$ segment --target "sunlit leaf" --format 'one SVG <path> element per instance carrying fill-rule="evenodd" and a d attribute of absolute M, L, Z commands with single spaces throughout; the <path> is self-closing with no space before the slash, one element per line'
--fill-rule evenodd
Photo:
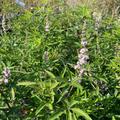
<path fill-rule="evenodd" d="M 114 116 L 112 116 L 112 120 L 116 120 Z"/>
<path fill-rule="evenodd" d="M 72 108 L 71 110 L 78 115 L 83 117 L 87 120 L 92 120 L 88 114 L 82 110 L 78 108 Z"/>
<path fill-rule="evenodd" d="M 55 120 L 61 116 L 61 115 L 65 113 L 65 111 L 61 111 L 59 112 L 58 112 L 51 116 L 48 120 Z"/>
<path fill-rule="evenodd" d="M 52 78 L 56 78 L 54 74 L 52 72 L 45 70 L 46 73 Z"/>
<path fill-rule="evenodd" d="M 30 86 L 38 84 L 35 82 L 26 81 L 24 82 L 18 82 L 17 85 L 20 86 Z"/>
<path fill-rule="evenodd" d="M 14 88 L 11 88 L 11 96 L 12 100 L 15 100 L 15 92 Z"/>
<path fill-rule="evenodd" d="M 40 103 L 40 104 L 36 111 L 35 110 L 35 115 L 38 115 L 43 108 L 44 108 L 46 104 L 44 103 Z"/>
<path fill-rule="evenodd" d="M 73 120 L 72 115 L 72 114 L 69 110 L 68 112 L 68 120 Z"/>

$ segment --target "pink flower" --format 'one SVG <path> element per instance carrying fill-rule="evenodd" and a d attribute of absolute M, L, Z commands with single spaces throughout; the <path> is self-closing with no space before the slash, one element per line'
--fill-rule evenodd
<path fill-rule="evenodd" d="M 10 70 L 8 68 L 4 68 L 3 73 L 3 81 L 6 85 L 8 83 L 8 79 L 10 76 Z"/>
<path fill-rule="evenodd" d="M 79 72 L 79 76 L 82 76 L 84 74 L 85 70 L 86 69 L 81 69 Z"/>
<path fill-rule="evenodd" d="M 85 54 L 79 54 L 78 56 L 79 60 L 80 61 L 78 61 L 80 65 L 87 64 L 88 59 L 89 61 L 89 56 Z M 77 64 L 78 64 L 78 63 L 77 62 Z"/>
<path fill-rule="evenodd" d="M 86 62 L 83 58 L 81 59 L 80 59 L 79 63 L 80 61 L 80 65 L 87 64 L 87 60 Z"/>
<path fill-rule="evenodd" d="M 5 85 L 6 84 L 8 83 L 8 79 L 5 78 L 4 81 Z"/>
<path fill-rule="evenodd" d="M 4 78 L 8 78 L 10 75 L 10 70 L 8 68 L 4 68 L 3 75 Z"/>
<path fill-rule="evenodd" d="M 88 50 L 87 48 L 82 48 L 81 50 L 80 48 L 80 53 L 83 54 L 89 51 Z"/>

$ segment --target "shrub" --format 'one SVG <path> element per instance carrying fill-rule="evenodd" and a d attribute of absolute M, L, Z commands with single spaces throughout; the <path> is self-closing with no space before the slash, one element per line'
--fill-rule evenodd
<path fill-rule="evenodd" d="M 119 25 L 118 21 L 109 17 L 103 17 L 101 21 L 96 21 L 91 15 L 91 11 L 85 7 L 72 9 L 66 8 L 64 5 L 57 14 L 53 8 L 46 7 L 34 8 L 34 11 L 25 11 L 19 16 L 14 17 L 11 22 L 12 30 L 10 33 L 5 33 L 0 36 L 0 69 L 1 75 L 0 94 L 1 92 L 0 101 L 0 115 L 2 119 L 23 119 L 27 120 L 31 119 L 52 120 L 74 120 L 81 119 L 92 120 L 115 119 L 119 118 L 119 71 L 119 40 L 120 34 Z M 80 45 L 81 39 L 81 32 L 83 27 L 83 23 L 86 19 L 86 26 L 85 33 L 88 44 L 87 46 L 90 59 L 89 58 L 88 64 L 84 66 L 87 70 L 84 75 L 79 77 L 76 70 L 75 71 L 74 66 L 78 60 L 77 55 L 77 50 L 83 47 Z M 9 76 L 5 75 L 9 72 L 7 71 L 11 72 Z M 5 82 L 6 77 L 9 81 Z M 81 83 L 77 82 L 81 79 Z"/>

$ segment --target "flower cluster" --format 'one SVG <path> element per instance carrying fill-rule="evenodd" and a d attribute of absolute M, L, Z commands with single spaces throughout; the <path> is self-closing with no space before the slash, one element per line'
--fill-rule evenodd
<path fill-rule="evenodd" d="M 93 14 L 92 15 L 95 22 L 95 30 L 97 34 L 98 32 L 98 30 L 100 26 L 100 24 L 102 17 L 101 13 L 93 12 Z"/>
<path fill-rule="evenodd" d="M 84 21 L 82 32 L 81 37 L 81 45 L 82 47 L 79 51 L 78 55 L 78 59 L 77 63 L 74 67 L 74 70 L 75 68 L 78 72 L 78 76 L 82 77 L 81 76 L 83 75 L 86 70 L 84 66 L 85 65 L 88 63 L 89 57 L 87 53 L 88 53 L 87 45 L 86 34 L 85 35 L 86 31 L 85 32 L 86 28 L 86 21 Z"/>
<path fill-rule="evenodd" d="M 45 31 L 48 32 L 49 32 L 49 26 L 50 28 L 49 24 L 48 17 L 46 17 L 45 26 Z"/>
<path fill-rule="evenodd" d="M 8 68 L 4 68 L 3 73 L 3 81 L 6 85 L 8 83 L 8 79 L 10 76 L 10 70 Z"/>
<path fill-rule="evenodd" d="M 48 51 L 45 51 L 43 55 L 43 60 L 46 62 L 48 62 L 49 58 L 49 54 Z"/>

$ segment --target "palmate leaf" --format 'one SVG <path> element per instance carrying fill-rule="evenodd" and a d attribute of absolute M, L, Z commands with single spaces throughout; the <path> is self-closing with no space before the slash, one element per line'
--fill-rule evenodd
<path fill-rule="evenodd" d="M 72 108 L 71 110 L 79 116 L 81 116 L 85 118 L 85 120 L 92 120 L 89 115 L 82 110 L 78 108 Z"/>

